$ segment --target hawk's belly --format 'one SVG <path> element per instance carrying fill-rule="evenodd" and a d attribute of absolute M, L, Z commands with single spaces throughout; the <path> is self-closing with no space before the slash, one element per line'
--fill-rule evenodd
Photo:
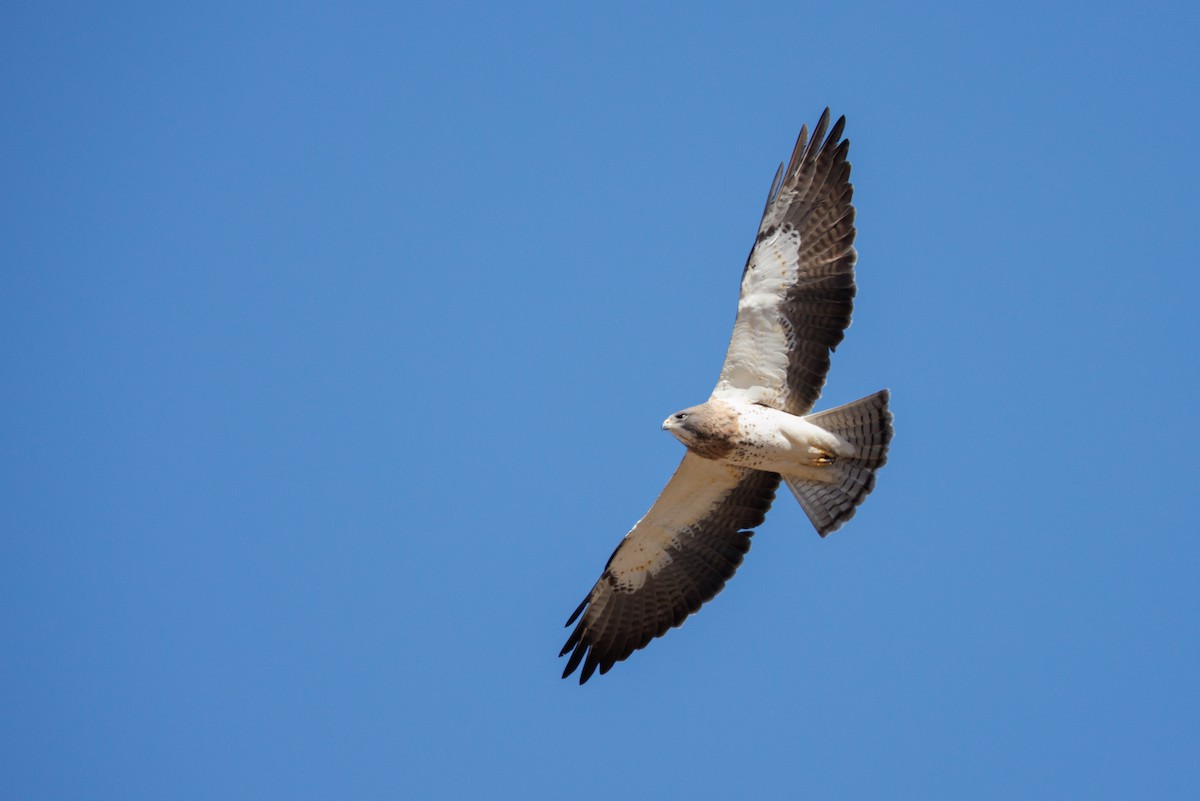
<path fill-rule="evenodd" d="M 730 450 L 721 460 L 729 464 L 797 476 L 823 478 L 827 468 L 840 458 L 852 455 L 854 451 L 852 446 L 838 437 L 801 417 L 777 410 L 752 404 L 739 405 L 736 409 L 739 431 Z"/>

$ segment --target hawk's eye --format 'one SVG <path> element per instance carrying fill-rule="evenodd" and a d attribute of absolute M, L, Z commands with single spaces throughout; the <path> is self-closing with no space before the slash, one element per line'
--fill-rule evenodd
<path fill-rule="evenodd" d="M 682 421 L 688 417 L 687 413 L 680 412 L 675 415 L 675 419 Z"/>

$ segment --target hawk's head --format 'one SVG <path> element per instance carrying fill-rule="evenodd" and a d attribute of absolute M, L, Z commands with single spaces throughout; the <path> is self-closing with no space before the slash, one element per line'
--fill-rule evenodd
<path fill-rule="evenodd" d="M 719 401 L 710 401 L 704 404 L 687 408 L 671 415 L 662 423 L 662 429 L 671 433 L 692 451 L 706 458 L 719 459 L 732 448 L 738 429 L 736 415 L 727 405 Z"/>

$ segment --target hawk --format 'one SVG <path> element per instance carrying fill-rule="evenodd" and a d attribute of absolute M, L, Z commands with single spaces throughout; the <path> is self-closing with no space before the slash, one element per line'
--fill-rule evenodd
<path fill-rule="evenodd" d="M 893 429 L 887 389 L 829 411 L 810 414 L 824 384 L 833 352 L 849 326 L 855 292 L 855 216 L 843 116 L 830 128 L 827 108 L 810 137 L 803 126 L 788 164 L 780 166 L 771 185 L 757 237 L 743 271 L 738 309 L 729 348 L 716 386 L 707 402 L 672 414 L 661 426 L 687 446 L 685 457 L 650 510 L 620 542 L 591 591 L 565 624 L 576 624 L 559 656 L 570 655 L 562 678 L 581 667 L 580 685 L 678 625 L 719 592 L 742 562 L 755 527 L 762 523 L 781 482 L 790 489 L 822 538 L 848 521 L 876 483 L 876 471 L 885 464 Z"/>

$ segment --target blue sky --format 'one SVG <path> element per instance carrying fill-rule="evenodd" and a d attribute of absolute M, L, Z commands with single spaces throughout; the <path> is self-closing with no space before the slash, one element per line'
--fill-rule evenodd
<path fill-rule="evenodd" d="M 747 798 L 1189 798 L 1200 782 L 1200 600 L 1195 498 L 1200 92 L 1194 3 L 650 4 L 71 4 L 9 4 L 0 14 L 0 443 L 0 676 L 0 797 L 36 799 Z M 780 497 L 727 590 L 684 626 L 582 688 L 559 679 L 563 625 L 623 533 L 648 507 L 682 455 L 659 421 L 708 395 L 724 354 L 741 270 L 775 166 L 826 105 L 847 116 L 859 227 L 859 293 L 854 323 L 834 358 L 823 407 L 891 387 L 898 434 L 877 489 L 851 524 L 822 542 L 790 498 Z"/>

